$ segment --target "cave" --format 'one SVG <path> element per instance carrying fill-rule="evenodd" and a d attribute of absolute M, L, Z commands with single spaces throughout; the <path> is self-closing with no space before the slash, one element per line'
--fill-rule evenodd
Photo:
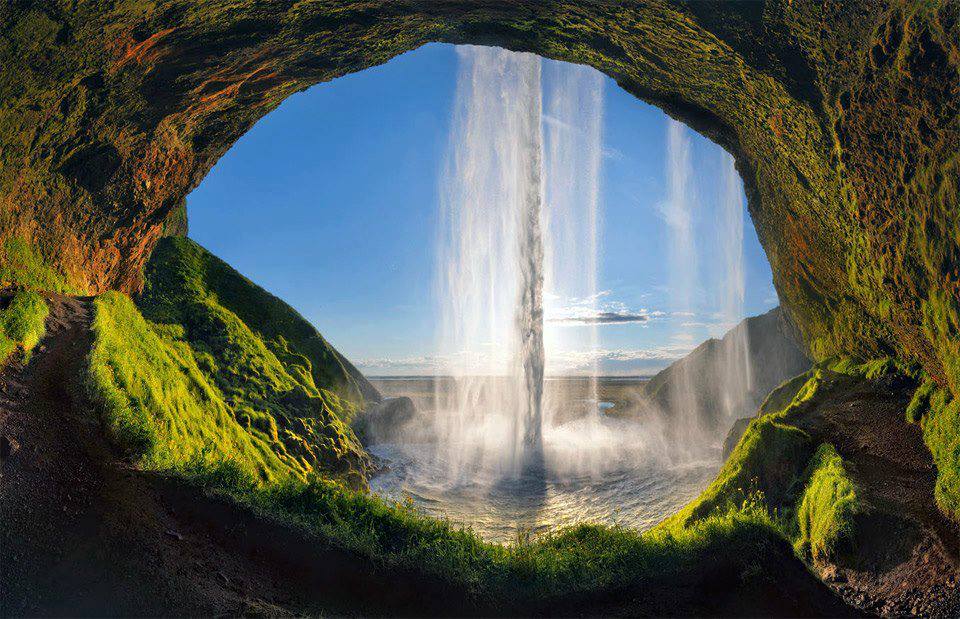
<path fill-rule="evenodd" d="M 95 341 L 91 361 L 41 346 L 28 364 L 36 333 L 6 333 L 28 373 L 46 368 L 64 385 L 74 385 L 63 372 L 88 365 L 124 344 L 107 338 L 134 324 L 139 351 L 171 337 L 168 361 L 195 349 L 186 376 L 222 376 L 232 371 L 217 352 L 190 339 L 199 330 L 244 324 L 289 371 L 287 378 L 311 389 L 263 396 L 285 410 L 322 410 L 285 444 L 306 466 L 341 472 L 356 485 L 365 456 L 356 441 L 343 439 L 344 411 L 373 399 L 355 368 L 295 313 L 206 252 L 186 246 L 186 196 L 244 133 L 294 92 L 379 64 L 430 42 L 495 46 L 593 67 L 633 94 L 714 141 L 733 155 L 783 309 L 784 323 L 816 365 L 812 375 L 773 390 L 732 455 L 749 479 L 720 475 L 730 485 L 707 492 L 673 519 L 685 531 L 732 499 L 747 510 L 704 526 L 732 529 L 729 539 L 690 543 L 708 560 L 694 579 L 702 591 L 729 590 L 719 607 L 681 595 L 674 581 L 683 570 L 656 572 L 611 560 L 614 567 L 632 574 L 633 605 L 612 603 L 608 579 L 574 585 L 533 576 L 519 591 L 502 584 L 524 570 L 495 553 L 470 582 L 451 584 L 432 571 L 413 579 L 409 594 L 379 594 L 361 612 L 424 613 L 417 596 L 449 591 L 463 606 L 437 604 L 432 613 L 459 614 L 471 605 L 496 614 L 552 613 L 567 600 L 576 613 L 659 614 L 839 614 L 854 606 L 869 613 L 949 614 L 957 609 L 957 524 L 960 507 L 960 425 L 955 397 L 960 386 L 960 245 L 956 179 L 960 170 L 960 17 L 957 4 L 942 1 L 915 7 L 869 2 L 802 4 L 784 0 L 749 3 L 655 1 L 622 3 L 430 2 L 244 2 L 117 2 L 105 7 L 13 3 L 0 8 L 0 244 L 0 281 L 12 307 L 42 321 L 46 313 L 24 290 L 45 291 L 55 334 L 68 315 L 94 321 L 91 331 L 60 330 L 73 342 Z M 331 549 L 313 539 L 309 558 L 289 529 L 254 516 L 268 501 L 228 470 L 196 473 L 187 486 L 148 476 L 138 485 L 204 523 L 213 538 L 231 488 L 245 522 L 297 557 L 299 581 L 347 591 L 346 610 L 367 578 L 381 584 L 418 570 L 391 557 L 378 533 Z M 870 508 L 836 525 L 854 531 L 826 553 L 809 548 L 817 579 L 781 537 L 762 537 L 764 505 L 795 505 L 808 544 L 841 508 L 843 457 L 855 445 L 883 441 L 881 428 L 893 422 L 910 473 L 857 478 L 879 488 Z M 327 507 L 333 489 L 273 490 L 269 500 L 321 513 L 326 535 L 346 516 Z M 151 584 L 165 601 L 151 607 L 140 594 L 125 597 L 125 612 L 222 610 L 208 598 L 176 599 L 166 581 Z M 933 586 L 917 599 L 869 582 L 903 559 L 912 552 L 912 581 Z M 16 434 L 24 420 L 12 413 L 4 417 L 3 462 L 17 472 L 31 432 Z M 63 489 L 41 497 L 16 479 L 2 490 L 4 522 L 22 522 L 17 493 L 47 502 L 69 501 Z M 113 435 L 140 449 L 159 439 L 137 425 L 136 410 L 108 422 Z M 14 612 L 40 608 L 28 599 L 44 590 L 69 609 L 72 598 L 50 584 L 34 587 L 25 575 L 15 588 Z M 894 519 L 883 489 L 899 484 L 921 493 L 917 513 Z M 396 539 L 420 539 L 418 561 L 452 561 L 450 554 L 424 552 L 441 525 L 418 521 Z M 250 408 L 243 422 L 269 435 L 293 430 Z M 624 554 L 674 565 L 649 538 Z M 112 390 L 91 391 L 108 404 L 123 396 L 127 375 L 114 371 Z M 787 593 L 776 597 L 757 578 L 763 571 L 780 571 Z M 906 548 L 859 552 L 896 531 Z M 828 426 L 813 424 L 809 411 L 842 407 L 858 414 L 821 416 Z M 175 460 L 183 440 L 171 442 L 152 464 Z M 726 543 L 746 550 L 732 563 L 718 548 Z M 111 468 L 97 487 L 121 488 Z M 354 516 L 378 507 L 350 498 Z M 582 530 L 578 541 L 604 539 L 602 531 Z M 530 560 L 556 561 L 534 544 Z M 223 486 L 201 500 L 205 483 Z M 155 334 L 152 323 L 181 325 Z M 295 612 L 319 611 L 300 599 Z M 363 552 L 373 553 L 375 568 L 366 569 Z M 795 496 L 797 478 L 806 480 L 806 492 Z M 171 527 L 166 537 L 183 541 L 184 534 Z"/>

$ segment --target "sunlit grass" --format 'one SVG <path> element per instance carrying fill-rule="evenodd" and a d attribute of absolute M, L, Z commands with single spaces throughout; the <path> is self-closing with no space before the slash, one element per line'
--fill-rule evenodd
<path fill-rule="evenodd" d="M 266 516 L 306 530 L 327 544 L 366 559 L 375 566 L 411 570 L 443 582 L 491 604 L 521 607 L 535 600 L 628 586 L 645 580 L 661 578 L 707 562 L 724 562 L 746 571 L 759 559 L 758 548 L 768 548 L 783 536 L 764 504 L 747 500 L 719 505 L 678 527 L 661 527 L 644 534 L 627 528 L 592 525 L 577 526 L 503 545 L 485 542 L 472 531 L 423 514 L 410 504 L 397 504 L 345 487 L 332 470 L 299 466 L 300 460 L 283 458 L 275 441 L 283 411 L 266 408 L 259 411 L 267 420 L 251 420 L 237 402 L 275 402 L 270 389 L 282 390 L 290 379 L 277 375 L 267 350 L 250 340 L 242 324 L 225 309 L 195 306 L 191 329 L 220 338 L 218 345 L 199 346 L 176 323 L 158 324 L 146 319 L 127 296 L 109 292 L 95 299 L 94 343 L 89 362 L 89 392 L 100 405 L 112 436 L 140 467 L 169 473 L 215 494 L 223 495 Z M 765 431 L 756 429 L 741 448 L 744 471 L 735 478 L 749 485 L 749 470 L 767 443 Z M 244 377 L 252 382 L 249 388 L 263 394 L 259 400 L 223 389 Z M 315 446 L 335 453 L 338 444 L 329 441 Z M 235 373 L 236 379 L 215 378 L 211 373 Z"/>
<path fill-rule="evenodd" d="M 136 462 L 147 468 L 163 469 L 201 457 L 212 460 L 231 458 L 247 473 L 266 480 L 279 480 L 290 474 L 292 467 L 282 462 L 266 442 L 243 429 L 227 408 L 221 395 L 201 371 L 191 350 L 178 336 L 176 329 L 156 327 L 145 320 L 128 297 L 120 293 L 108 292 L 95 299 L 94 342 L 89 359 L 87 384 L 91 397 L 99 403 L 112 436 Z"/>
<path fill-rule="evenodd" d="M 907 420 L 920 423 L 923 433 L 923 438 L 932 455 L 937 471 L 937 480 L 935 490 L 935 498 L 941 511 L 960 523 L 960 399 L 954 398 L 947 388 L 938 386 L 932 379 L 926 378 L 916 390 L 906 412 Z"/>
<path fill-rule="evenodd" d="M 267 294 L 193 243 L 184 239 L 161 244 L 145 272 L 145 293 L 136 301 L 113 291 L 95 299 L 94 342 L 88 366 L 88 391 L 99 405 L 114 438 L 141 466 L 161 470 L 178 467 L 202 454 L 207 461 L 233 460 L 246 472 L 271 483 L 291 477 L 302 479 L 315 470 L 356 487 L 364 486 L 369 460 L 346 421 L 358 405 L 316 385 L 315 378 L 325 376 L 313 369 L 323 358 L 297 353 L 283 335 L 297 336 L 300 318 L 286 305 L 275 306 L 275 323 L 268 330 L 276 337 L 268 340 L 222 302 L 229 296 L 249 320 L 271 323 L 270 316 L 240 307 Z M 301 344 L 326 343 L 304 335 Z M 279 326 L 293 321 L 293 335 Z"/>
<path fill-rule="evenodd" d="M 486 542 L 469 529 L 458 528 L 447 521 L 426 516 L 409 504 L 389 503 L 377 497 L 345 489 L 338 484 L 317 477 L 265 485 L 250 478 L 229 462 L 218 466 L 190 466 L 181 471 L 187 480 L 215 494 L 226 495 L 239 503 L 268 516 L 302 527 L 326 542 L 371 561 L 376 566 L 395 569 L 409 569 L 443 581 L 482 600 L 510 608 L 541 599 L 619 588 L 674 574 L 691 567 L 710 568 L 704 563 L 729 563 L 737 569 L 748 570 L 768 543 L 776 543 L 780 533 L 764 509 L 754 503 L 710 516 L 675 531 L 661 528 L 644 534 L 632 529 L 599 525 L 578 525 L 535 537 L 523 537 L 507 545 Z"/>
<path fill-rule="evenodd" d="M 840 544 L 851 535 L 854 517 L 863 507 L 854 484 L 847 473 L 842 460 L 832 445 L 823 444 L 818 449 L 810 463 L 811 472 L 797 511 L 797 519 L 799 526 L 799 536 L 795 544 L 801 553 L 818 561 L 833 558 Z"/>
<path fill-rule="evenodd" d="M 22 351 L 27 360 L 32 351 L 42 338 L 45 332 L 45 321 L 49 311 L 46 301 L 38 292 L 22 290 L 16 292 L 11 299 L 8 306 L 0 311 L 0 365 L 4 362 L 18 349 Z"/>
<path fill-rule="evenodd" d="M 104 294 L 95 301 L 94 344 L 89 367 L 90 391 L 102 406 L 112 436 L 140 466 L 170 474 L 275 520 L 295 526 L 327 544 L 368 560 L 372 565 L 421 573 L 501 608 L 524 608 L 533 601 L 622 589 L 711 565 L 751 573 L 770 549 L 794 546 L 801 557 L 817 559 L 829 556 L 850 531 L 851 519 L 862 506 L 838 453 L 828 445 L 817 446 L 795 421 L 840 380 L 868 379 L 900 371 L 899 365 L 886 359 L 869 364 L 836 361 L 787 382 L 771 394 L 720 471 L 715 481 L 683 510 L 646 533 L 616 526 L 580 525 L 536 536 L 521 536 L 511 545 L 487 543 L 472 531 L 425 515 L 409 503 L 392 503 L 343 485 L 341 463 L 352 455 L 352 434 L 342 423 L 351 404 L 324 390 L 313 365 L 319 358 L 292 346 L 266 315 L 242 306 L 244 280 L 225 271 L 197 246 L 182 241 L 165 245 L 166 256 L 148 268 L 146 293 L 138 305 L 119 293 Z M 948 418 L 926 414 L 925 435 L 957 436 Z M 949 506 L 951 487 L 948 482 L 938 493 Z M 309 424 L 317 420 L 326 431 L 311 431 Z M 951 461 L 946 449 L 936 463 Z M 923 410 L 933 407 L 929 393 Z"/>
<path fill-rule="evenodd" d="M 63 293 L 78 293 L 78 288 L 69 279 L 46 263 L 36 248 L 25 239 L 16 237 L 12 237 L 5 240 L 0 246 L 0 286 L 15 284 L 30 289 Z"/>

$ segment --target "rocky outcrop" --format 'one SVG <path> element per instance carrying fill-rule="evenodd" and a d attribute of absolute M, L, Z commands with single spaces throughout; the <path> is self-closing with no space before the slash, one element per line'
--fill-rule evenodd
<path fill-rule="evenodd" d="M 770 392 L 784 381 L 810 369 L 810 363 L 791 333 L 781 310 L 777 307 L 763 315 L 745 319 L 719 339 L 707 340 L 686 356 L 665 368 L 644 385 L 644 393 L 667 418 L 680 416 L 685 407 L 693 409 L 702 428 L 713 433 L 726 430 L 726 424 L 738 418 L 751 417 Z M 730 380 L 731 376 L 740 380 Z"/>
<path fill-rule="evenodd" d="M 405 397 L 387 398 L 358 415 L 352 427 L 364 445 L 395 440 L 400 436 L 404 428 L 416 417 L 417 411 L 412 399 Z"/>
<path fill-rule="evenodd" d="M 95 293 L 112 287 L 132 292 L 140 287 L 142 268 L 159 237 L 184 232 L 184 197 L 240 135 L 293 92 L 380 63 L 429 41 L 494 44 L 594 66 L 617 80 L 623 88 L 694 127 L 732 152 L 745 182 L 751 215 L 771 264 L 780 298 L 813 357 L 820 359 L 836 354 L 865 358 L 891 354 L 919 364 L 939 383 L 960 390 L 960 241 L 956 235 L 960 136 L 960 4 L 946 1 L 907 5 L 869 0 L 823 3 L 770 0 L 760 3 L 688 2 L 662 0 L 552 2 L 375 0 L 331 3 L 272 0 L 119 2 L 109 4 L 17 2 L 0 5 L 0 213 L 3 239 L 25 239 L 79 288 Z"/>

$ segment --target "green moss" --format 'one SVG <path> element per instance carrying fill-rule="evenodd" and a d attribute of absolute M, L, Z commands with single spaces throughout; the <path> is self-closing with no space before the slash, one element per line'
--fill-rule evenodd
<path fill-rule="evenodd" d="M 847 474 L 842 460 L 832 445 L 822 443 L 812 458 L 807 474 L 808 480 L 797 508 L 796 517 L 799 531 L 795 546 L 800 553 L 817 561 L 833 559 L 841 545 L 849 542 L 853 526 L 853 519 L 863 508 L 855 486 Z"/>
<path fill-rule="evenodd" d="M 277 361 L 232 315 L 226 314 L 226 329 L 238 332 L 228 343 L 242 342 L 234 347 L 252 346 L 252 352 L 224 360 L 203 351 L 196 351 L 184 337 L 185 331 L 181 325 L 156 325 L 145 319 L 130 299 L 119 293 L 106 293 L 95 300 L 94 341 L 88 365 L 88 389 L 95 402 L 99 403 L 112 436 L 140 466 L 153 469 L 173 469 L 199 458 L 205 461 L 232 461 L 262 482 L 277 482 L 289 477 L 302 478 L 314 470 L 345 479 L 351 484 L 362 485 L 367 459 L 347 428 L 324 409 L 322 401 L 303 392 L 283 372 Z M 231 379 L 239 381 L 246 375 L 253 391 L 245 394 L 222 388 L 234 383 L 218 379 L 227 368 L 233 362 Z M 273 401 L 287 407 L 276 410 L 269 408 Z"/>
<path fill-rule="evenodd" d="M 146 317 L 154 322 L 180 324 L 194 347 L 210 353 L 221 362 L 218 378 L 223 378 L 225 391 L 242 398 L 252 387 L 249 371 L 253 367 L 263 391 L 289 390 L 298 384 L 307 395 L 323 400 L 324 406 L 338 418 L 347 423 L 368 398 L 378 399 L 379 395 L 360 373 L 321 336 L 312 325 L 285 303 L 254 284 L 191 240 L 184 238 L 166 238 L 158 244 L 146 269 L 144 290 L 137 302 Z"/>
<path fill-rule="evenodd" d="M 931 378 L 926 378 L 917 389 L 907 409 L 908 420 L 920 423 L 924 441 L 931 453 L 937 470 L 937 480 L 935 488 L 935 498 L 940 509 L 948 516 L 960 523 L 960 399 L 953 397 L 949 389 L 938 386 Z"/>
<path fill-rule="evenodd" d="M 48 264 L 34 246 L 22 238 L 12 237 L 5 240 L 0 247 L 0 287 L 14 284 L 28 288 L 61 293 L 76 293 L 80 290 L 64 275 L 56 270 Z"/>
<path fill-rule="evenodd" d="M 793 402 L 799 392 L 807 383 L 813 374 L 811 370 L 785 381 L 768 394 L 759 407 L 757 415 L 758 417 L 781 411 Z"/>
<path fill-rule="evenodd" d="M 916 389 L 906 410 L 906 421 L 913 423 L 919 422 L 923 416 L 929 411 L 931 398 L 938 388 L 937 383 L 928 377 L 921 382 L 920 386 Z"/>
<path fill-rule="evenodd" d="M 808 406 L 816 406 L 828 393 L 849 383 L 851 379 L 820 366 L 797 378 L 788 381 L 767 399 L 765 415 L 753 420 L 715 480 L 701 495 L 677 514 L 661 524 L 660 528 L 675 531 L 695 525 L 699 521 L 749 506 L 766 514 L 782 536 L 792 542 L 798 553 L 806 559 L 820 560 L 829 559 L 849 540 L 854 528 L 854 517 L 865 509 L 840 457 L 831 445 L 823 444 L 816 448 L 810 437 L 792 423 Z M 847 364 L 835 364 L 840 368 L 860 367 Z M 787 394 L 793 392 L 793 398 L 787 401 Z"/>
<path fill-rule="evenodd" d="M 775 504 L 790 490 L 802 472 L 812 450 L 812 445 L 808 435 L 796 427 L 779 422 L 776 414 L 753 420 L 712 484 L 694 501 L 669 520 L 675 531 L 677 523 L 686 526 L 710 516 L 724 513 L 739 507 L 756 495 L 762 496 L 765 501 Z"/>
<path fill-rule="evenodd" d="M 100 296 L 95 300 L 94 343 L 89 357 L 87 383 L 90 395 L 100 406 L 112 437 L 144 468 L 167 469 L 198 459 L 235 462 L 246 473 L 262 480 L 278 480 L 297 473 L 306 473 L 296 460 L 279 456 L 269 443 L 243 429 L 225 404 L 222 395 L 201 371 L 189 346 L 177 337 L 174 329 L 157 329 L 142 317 L 130 299 L 120 293 L 111 292 Z"/>
<path fill-rule="evenodd" d="M 0 365 L 4 362 L 18 349 L 24 353 L 25 359 L 29 359 L 30 353 L 42 338 L 45 332 L 45 321 L 49 311 L 46 301 L 39 293 L 28 291 L 17 291 L 10 299 L 8 305 L 0 310 Z"/>
<path fill-rule="evenodd" d="M 768 397 L 761 409 L 763 414 L 752 420 L 711 485 L 693 501 L 660 526 L 676 531 L 703 519 L 737 509 L 748 503 L 758 503 L 766 508 L 772 518 L 780 518 L 782 509 L 792 509 L 794 499 L 805 480 L 805 471 L 814 452 L 814 445 L 808 434 L 790 423 L 792 416 L 815 400 L 817 395 L 829 379 L 830 373 L 822 369 L 814 369 L 785 383 Z"/>
<path fill-rule="evenodd" d="M 898 375 L 909 378 L 915 378 L 920 370 L 913 363 L 906 363 L 891 357 L 881 357 L 865 361 L 848 357 L 832 357 L 818 364 L 822 368 L 839 374 L 872 380 L 891 375 Z"/>

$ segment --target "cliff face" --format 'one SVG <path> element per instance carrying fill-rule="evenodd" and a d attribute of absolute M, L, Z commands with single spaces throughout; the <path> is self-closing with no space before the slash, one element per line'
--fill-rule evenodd
<path fill-rule="evenodd" d="M 957 207 L 960 139 L 960 5 L 954 2 L 894 3 L 867 1 L 807 3 L 783 0 L 755 3 L 639 1 L 627 2 L 391 1 L 171 0 L 148 3 L 121 0 L 95 3 L 6 2 L 0 8 L 0 218 L 4 248 L 0 274 L 16 259 L 9 248 L 25 241 L 77 289 L 96 292 L 111 288 L 134 291 L 142 285 L 141 270 L 158 238 L 184 230 L 184 198 L 235 140 L 291 93 L 375 64 L 430 41 L 494 44 L 594 66 L 617 80 L 623 88 L 693 126 L 732 152 L 746 183 L 750 209 L 786 310 L 815 359 L 837 354 L 864 357 L 892 354 L 919 363 L 941 384 L 960 391 L 960 211 Z"/>
<path fill-rule="evenodd" d="M 781 311 L 778 307 L 762 315 L 745 319 L 719 339 L 707 340 L 686 356 L 667 367 L 645 384 L 645 393 L 658 408 L 668 416 L 680 414 L 686 409 L 694 410 L 702 427 L 710 432 L 724 431 L 725 424 L 742 417 L 752 417 L 766 396 L 782 382 L 807 371 L 811 364 L 789 332 Z M 749 375 L 749 381 L 725 380 L 730 366 L 735 366 L 736 373 Z"/>

